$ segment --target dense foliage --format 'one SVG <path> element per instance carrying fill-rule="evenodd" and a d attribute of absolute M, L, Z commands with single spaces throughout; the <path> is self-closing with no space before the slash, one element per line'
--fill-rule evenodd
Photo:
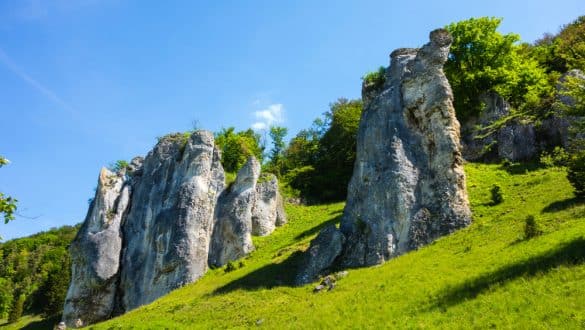
<path fill-rule="evenodd" d="M 222 151 L 222 158 L 221 162 L 226 172 L 232 173 L 237 172 L 242 165 L 246 162 L 249 156 L 254 156 L 261 162 L 263 158 L 263 147 L 260 140 L 261 136 L 250 129 L 244 131 L 236 132 L 234 127 L 230 127 L 228 128 L 224 128 L 215 134 L 215 142 Z"/>
<path fill-rule="evenodd" d="M 330 105 L 330 110 L 324 114 L 324 119 L 317 119 L 310 129 L 300 131 L 291 141 L 283 154 L 283 167 L 284 181 L 299 192 L 301 196 L 309 200 L 327 201 L 342 200 L 346 197 L 348 183 L 351 177 L 356 156 L 356 146 L 357 134 L 362 108 L 362 100 L 349 100 L 341 98 Z"/>
<path fill-rule="evenodd" d="M 23 312 L 36 313 L 41 313 L 47 316 L 55 315 L 61 313 L 70 277 L 70 260 L 68 247 L 76 234 L 79 226 L 65 226 L 58 229 L 54 229 L 24 238 L 16 239 L 0 244 L 0 319 L 8 317 L 12 321 L 16 321 Z"/>
<path fill-rule="evenodd" d="M 445 28 L 452 34 L 453 40 L 448 60 L 444 68 L 452 88 L 454 96 L 454 105 L 459 119 L 465 119 L 478 114 L 482 109 L 480 98 L 482 94 L 492 91 L 497 93 L 509 101 L 513 107 L 526 111 L 532 110 L 538 106 L 543 96 L 548 95 L 552 92 L 552 88 L 542 67 L 517 44 L 520 39 L 518 35 L 512 33 L 503 35 L 497 31 L 502 19 L 484 17 L 470 19 L 450 24 Z"/>

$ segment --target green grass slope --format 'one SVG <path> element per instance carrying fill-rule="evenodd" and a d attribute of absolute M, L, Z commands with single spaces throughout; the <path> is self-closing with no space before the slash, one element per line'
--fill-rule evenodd
<path fill-rule="evenodd" d="M 504 168 L 498 165 L 467 164 L 468 187 L 474 218 L 472 225 L 419 250 L 394 259 L 380 266 L 350 270 L 347 277 L 339 280 L 335 289 L 327 292 L 313 293 L 313 285 L 295 288 L 291 285 L 301 251 L 307 248 L 310 241 L 325 224 L 338 222 L 344 204 L 313 206 L 286 206 L 290 223 L 268 236 L 255 239 L 256 251 L 236 265 L 236 270 L 227 273 L 224 268 L 212 270 L 199 281 L 175 291 L 153 303 L 106 322 L 91 327 L 96 329 L 129 328 L 246 328 L 250 327 L 283 328 L 412 328 L 478 328 L 493 327 L 516 328 L 585 328 L 585 203 L 574 199 L 564 171 L 559 169 L 540 169 L 517 165 Z M 524 238 L 524 224 L 527 215 L 534 215 L 543 234 L 528 240 Z M 490 189 L 495 183 L 502 187 L 504 202 L 498 205 L 491 205 Z"/>

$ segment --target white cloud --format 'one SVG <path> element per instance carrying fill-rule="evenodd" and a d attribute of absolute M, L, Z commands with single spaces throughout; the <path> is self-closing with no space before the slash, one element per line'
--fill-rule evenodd
<path fill-rule="evenodd" d="M 265 109 L 254 112 L 254 116 L 258 121 L 251 125 L 254 130 L 264 130 L 275 124 L 279 124 L 284 122 L 284 106 L 281 104 L 271 104 Z"/>
<path fill-rule="evenodd" d="M 257 131 L 259 130 L 263 130 L 267 129 L 267 125 L 265 123 L 261 122 L 257 122 L 251 125 L 252 129 Z"/>

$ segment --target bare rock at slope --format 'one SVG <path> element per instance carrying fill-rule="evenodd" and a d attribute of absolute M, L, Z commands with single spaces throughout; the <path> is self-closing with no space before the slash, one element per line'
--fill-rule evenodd
<path fill-rule="evenodd" d="M 305 253 L 299 267 L 300 270 L 295 279 L 296 285 L 301 285 L 309 283 L 316 279 L 322 272 L 330 267 L 342 251 L 343 245 L 345 242 L 345 238 L 334 225 L 329 225 L 319 232 L 318 236 L 312 241 L 309 248 Z"/>

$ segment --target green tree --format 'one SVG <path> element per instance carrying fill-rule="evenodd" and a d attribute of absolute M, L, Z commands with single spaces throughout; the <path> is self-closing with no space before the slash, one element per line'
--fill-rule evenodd
<path fill-rule="evenodd" d="M 272 143 L 272 148 L 269 155 L 269 162 L 265 168 L 266 171 L 271 172 L 280 177 L 282 173 L 283 167 L 283 155 L 286 145 L 284 138 L 288 132 L 287 128 L 278 126 L 271 126 L 269 130 L 269 135 L 271 139 Z"/>
<path fill-rule="evenodd" d="M 11 281 L 8 279 L 0 277 L 0 319 L 6 318 L 11 307 L 13 298 L 12 285 Z"/>
<path fill-rule="evenodd" d="M 14 300 L 14 302 L 8 317 L 8 322 L 10 323 L 14 323 L 18 321 L 22 316 L 23 315 L 24 307 L 25 300 L 26 298 L 24 294 L 19 294 Z"/>
<path fill-rule="evenodd" d="M 520 39 L 517 34 L 502 34 L 496 31 L 502 20 L 498 18 L 481 17 L 483 18 L 473 18 L 448 25 L 446 29 L 451 33 L 453 40 L 448 60 L 444 68 L 454 94 L 454 103 L 458 117 L 462 119 L 478 114 L 483 109 L 479 97 L 483 93 L 490 91 L 496 92 L 509 101 L 513 107 L 525 110 L 537 107 L 542 96 L 550 94 L 552 88 L 543 69 L 538 66 L 538 62 L 526 54 L 517 43 Z"/>
<path fill-rule="evenodd" d="M 554 42 L 554 51 L 556 56 L 564 61 L 566 70 L 575 69 L 585 70 L 585 15 L 579 17 L 573 22 L 562 27 Z"/>
<path fill-rule="evenodd" d="M 251 155 L 256 157 L 260 161 L 262 161 L 263 148 L 260 141 L 260 135 L 249 129 L 244 131 L 236 132 L 234 127 L 227 128 L 224 128 L 215 134 L 215 142 L 222 151 L 222 165 L 227 172 L 234 173 L 238 171 Z"/>
<path fill-rule="evenodd" d="M 3 215 L 5 224 L 14 219 L 14 215 L 16 211 L 17 207 L 17 200 L 10 196 L 5 195 L 5 194 L 0 192 L 0 215 Z M 7 165 L 9 162 L 8 160 L 1 156 L 0 157 L 0 167 Z"/>

